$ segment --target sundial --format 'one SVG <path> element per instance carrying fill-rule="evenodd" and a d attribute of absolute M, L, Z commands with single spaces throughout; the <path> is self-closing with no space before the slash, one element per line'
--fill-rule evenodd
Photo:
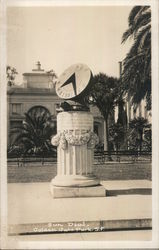
<path fill-rule="evenodd" d="M 93 76 L 91 71 L 86 64 L 74 64 L 64 71 L 60 76 L 56 85 L 56 94 L 64 101 L 60 104 L 60 108 L 56 109 L 57 113 L 57 134 L 52 138 L 51 143 L 55 146 L 57 146 L 58 161 L 57 168 L 58 166 L 57 176 L 52 181 L 50 186 L 52 195 L 54 198 L 87 197 L 94 195 L 95 197 L 100 196 L 105 196 L 105 188 L 100 185 L 98 178 L 93 175 L 93 150 L 98 142 L 98 138 L 93 131 L 93 116 L 88 107 L 86 101 L 87 93 L 93 82 Z M 69 192 L 67 191 L 69 186 Z"/>
<path fill-rule="evenodd" d="M 84 64 L 74 64 L 65 70 L 60 76 L 57 83 L 56 84 L 56 92 L 59 97 L 66 100 L 71 100 L 78 101 L 85 96 L 91 84 L 92 77 L 92 73 L 88 66 Z"/>

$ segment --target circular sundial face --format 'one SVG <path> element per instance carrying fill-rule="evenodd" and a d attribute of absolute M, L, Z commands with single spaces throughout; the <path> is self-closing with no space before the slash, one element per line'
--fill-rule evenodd
<path fill-rule="evenodd" d="M 59 78 L 57 83 L 56 84 L 56 92 L 59 97 L 65 99 L 73 99 L 77 96 L 78 96 L 86 89 L 90 82 L 92 74 L 90 69 L 89 69 L 87 65 L 81 64 L 74 64 L 64 71 Z"/>

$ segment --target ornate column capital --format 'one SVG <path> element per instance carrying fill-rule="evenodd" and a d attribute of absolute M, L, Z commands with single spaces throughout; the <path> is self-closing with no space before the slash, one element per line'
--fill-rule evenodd
<path fill-rule="evenodd" d="M 63 131 L 58 133 L 53 137 L 51 141 L 52 145 L 61 147 L 64 151 L 67 147 L 69 143 L 70 145 L 74 146 L 80 146 L 86 144 L 88 148 L 92 148 L 93 149 L 99 142 L 98 136 L 93 132 L 89 130 L 84 132 L 80 130 L 63 130 Z"/>

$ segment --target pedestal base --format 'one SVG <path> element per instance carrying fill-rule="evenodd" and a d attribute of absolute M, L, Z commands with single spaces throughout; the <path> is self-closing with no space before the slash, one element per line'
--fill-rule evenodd
<path fill-rule="evenodd" d="M 62 187 L 82 187 L 95 186 L 100 185 L 100 180 L 95 176 L 91 174 L 91 175 L 84 176 L 80 175 L 58 175 L 53 179 L 52 179 L 51 183 L 53 186 Z"/>
<path fill-rule="evenodd" d="M 101 185 L 88 187 L 61 187 L 53 186 L 51 183 L 50 186 L 50 190 L 53 197 L 54 198 L 69 198 L 86 197 L 104 197 L 106 196 L 106 192 L 105 188 Z"/>

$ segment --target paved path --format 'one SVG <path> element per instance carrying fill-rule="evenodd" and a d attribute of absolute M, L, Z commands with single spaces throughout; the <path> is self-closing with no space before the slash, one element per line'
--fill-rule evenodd
<path fill-rule="evenodd" d="M 55 229 L 58 227 L 58 223 L 63 223 L 60 228 L 68 228 L 68 222 L 74 222 L 70 227 L 91 228 L 104 226 L 105 229 L 113 228 L 136 227 L 150 227 L 151 221 L 151 196 L 149 192 L 151 189 L 151 182 L 146 180 L 136 181 L 106 181 L 102 182 L 106 189 L 113 191 L 112 196 L 105 197 L 79 198 L 53 199 L 49 191 L 49 183 L 28 183 L 8 184 L 8 198 L 9 210 L 8 219 L 10 225 L 23 225 L 23 227 L 19 228 L 23 233 L 27 230 L 31 230 L 35 232 L 35 228 L 42 230 L 50 227 Z M 79 221 L 81 225 L 76 225 Z M 13 233 L 14 229 L 10 228 Z M 30 225 L 27 229 L 26 225 Z"/>

